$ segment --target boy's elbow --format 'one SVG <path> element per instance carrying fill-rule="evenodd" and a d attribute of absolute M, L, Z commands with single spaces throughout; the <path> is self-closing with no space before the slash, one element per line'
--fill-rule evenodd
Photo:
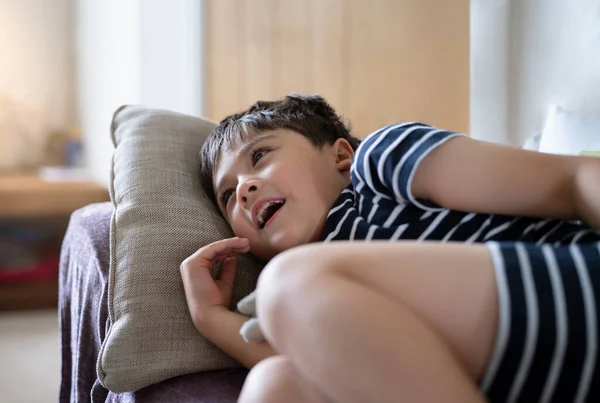
<path fill-rule="evenodd" d="M 574 174 L 572 194 L 573 198 L 572 204 L 573 212 L 576 218 L 585 220 L 594 225 L 600 227 L 600 186 L 597 185 L 600 183 L 600 159 L 591 157 L 581 159 Z"/>

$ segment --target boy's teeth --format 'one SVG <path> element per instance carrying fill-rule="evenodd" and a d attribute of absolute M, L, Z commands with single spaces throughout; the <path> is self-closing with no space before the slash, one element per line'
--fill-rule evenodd
<path fill-rule="evenodd" d="M 269 203 L 265 203 L 261 208 L 258 214 L 258 220 L 260 224 L 263 224 L 264 222 L 264 214 L 269 206 L 271 205 L 270 201 Z"/>
<path fill-rule="evenodd" d="M 284 204 L 284 202 L 280 201 L 271 201 L 264 204 L 259 211 L 257 215 L 257 217 L 259 225 L 263 225 L 265 222 L 265 214 L 268 208 L 274 204 Z"/>

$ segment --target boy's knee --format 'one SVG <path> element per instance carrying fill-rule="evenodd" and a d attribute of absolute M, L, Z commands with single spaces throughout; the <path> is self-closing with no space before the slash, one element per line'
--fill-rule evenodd
<path fill-rule="evenodd" d="M 257 287 L 259 305 L 269 311 L 268 306 L 285 306 L 285 301 L 298 301 L 298 297 L 306 296 L 305 288 L 321 276 L 332 271 L 333 267 L 331 260 L 326 258 L 326 253 L 322 245 L 316 244 L 297 247 L 281 253 L 271 260 L 260 275 Z"/>
<path fill-rule="evenodd" d="M 293 248 L 281 253 L 272 259 L 267 265 L 263 271 L 259 279 L 258 286 L 259 294 L 266 290 L 280 289 L 292 285 L 296 288 L 304 282 L 312 280 L 316 276 L 329 272 L 333 269 L 333 259 L 328 258 L 327 250 L 327 245 L 321 244 L 311 244 Z"/>
<path fill-rule="evenodd" d="M 261 274 L 257 289 L 257 310 L 264 332 L 271 340 L 279 335 L 282 327 L 289 327 L 289 319 L 292 315 L 291 311 L 299 304 L 303 304 L 311 295 L 310 289 L 322 276 L 331 271 L 331 262 L 325 258 L 321 245 L 308 245 L 291 249 L 280 254 L 270 261 Z"/>
<path fill-rule="evenodd" d="M 266 359 L 258 363 L 250 372 L 244 384 L 240 397 L 238 401 L 244 403 L 256 403 L 280 402 L 285 401 L 286 396 L 294 386 L 293 382 L 295 374 L 295 372 L 288 358 L 281 356 L 275 356 Z"/>

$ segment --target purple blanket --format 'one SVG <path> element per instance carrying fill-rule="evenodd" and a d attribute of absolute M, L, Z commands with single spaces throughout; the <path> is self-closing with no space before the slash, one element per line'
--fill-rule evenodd
<path fill-rule="evenodd" d="M 96 376 L 96 362 L 99 350 L 109 326 L 107 302 L 109 257 L 109 231 L 112 208 L 111 203 L 100 203 L 87 206 L 73 213 L 62 246 L 60 269 L 59 315 L 61 338 L 61 367 L 60 403 L 74 402 L 149 403 L 159 402 L 198 403 L 210 402 L 221 403 L 236 402 L 247 373 L 246 369 L 234 369 L 190 374 L 170 379 L 134 392 L 114 394 L 102 386 Z"/>

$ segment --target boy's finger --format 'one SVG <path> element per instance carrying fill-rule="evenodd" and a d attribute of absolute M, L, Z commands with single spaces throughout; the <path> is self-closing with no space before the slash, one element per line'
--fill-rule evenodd
<path fill-rule="evenodd" d="M 223 256 L 234 253 L 246 253 L 249 249 L 249 243 L 246 239 L 236 238 L 230 238 L 210 244 L 200 249 L 203 251 L 202 254 L 206 259 L 211 260 L 215 259 L 218 256 Z"/>
<path fill-rule="evenodd" d="M 212 268 L 219 263 L 223 262 L 223 264 L 225 260 L 229 258 L 236 258 L 241 254 L 245 253 L 247 251 L 226 251 L 228 252 L 224 253 L 214 256 L 213 260 L 208 261 L 211 263 L 209 264 L 210 268 Z"/>
<path fill-rule="evenodd" d="M 237 257 L 229 257 L 224 260 L 222 266 L 221 273 L 219 279 L 229 286 L 233 286 L 234 281 L 236 272 L 237 264 Z"/>
<path fill-rule="evenodd" d="M 189 258 L 193 260 L 200 257 L 209 261 L 215 260 L 219 256 L 223 257 L 229 254 L 236 253 L 245 253 L 249 251 L 249 243 L 247 239 L 243 238 L 239 238 L 230 238 L 218 241 L 205 246 L 199 249 Z"/>

